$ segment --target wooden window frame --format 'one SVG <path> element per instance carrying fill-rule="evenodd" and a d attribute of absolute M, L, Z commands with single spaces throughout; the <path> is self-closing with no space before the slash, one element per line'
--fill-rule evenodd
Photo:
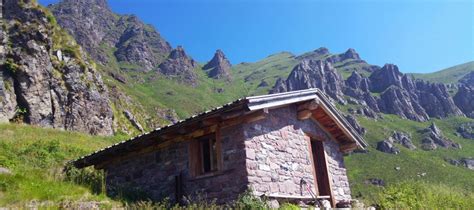
<path fill-rule="evenodd" d="M 216 129 L 216 132 L 191 140 L 189 146 L 189 165 L 190 173 L 193 178 L 198 178 L 215 175 L 222 171 L 223 167 L 222 166 L 222 146 L 219 129 Z M 209 139 L 209 142 L 215 139 L 215 147 L 216 147 L 215 151 L 216 155 L 215 154 L 216 161 L 214 162 L 212 159 L 213 155 L 211 154 L 210 162 L 211 166 L 211 171 L 205 172 L 204 169 L 204 165 L 203 160 L 204 160 L 202 148 L 202 143 L 205 139 Z M 213 163 L 215 163 L 218 165 L 212 166 Z M 213 145 L 209 143 L 209 148 Z M 209 151 L 212 152 L 211 148 Z"/>

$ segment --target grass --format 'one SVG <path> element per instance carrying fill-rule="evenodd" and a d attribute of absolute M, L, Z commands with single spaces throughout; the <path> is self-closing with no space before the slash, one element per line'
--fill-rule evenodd
<path fill-rule="evenodd" d="M 443 159 L 448 158 L 474 157 L 474 141 L 457 137 L 454 133 L 456 127 L 465 122 L 472 122 L 474 120 L 460 117 L 453 117 L 442 120 L 433 120 L 444 133 L 445 136 L 462 145 L 463 148 L 459 150 L 441 148 L 434 151 L 424 151 L 419 149 L 421 142 L 421 134 L 418 130 L 423 129 L 429 126 L 432 122 L 426 122 L 422 123 L 403 119 L 393 115 L 384 115 L 384 119 L 376 121 L 365 118 L 358 118 L 362 125 L 368 129 L 365 138 L 371 146 L 368 148 L 369 152 L 365 154 L 358 153 L 347 156 L 345 160 L 349 175 L 353 195 L 363 200 L 367 203 L 377 203 L 377 195 L 382 192 L 383 188 L 365 184 L 365 180 L 372 178 L 382 178 L 387 184 L 392 185 L 406 181 L 413 182 L 423 181 L 425 185 L 431 185 L 435 186 L 439 185 L 451 187 L 453 192 L 474 192 L 474 181 L 472 175 L 472 171 L 466 168 L 451 165 Z M 387 138 L 391 135 L 393 131 L 400 131 L 412 134 L 412 140 L 418 149 L 411 151 L 399 145 L 401 153 L 397 155 L 387 154 L 374 149 L 377 142 Z M 416 176 L 420 173 L 426 173 L 426 176 L 422 177 Z M 400 167 L 400 170 L 395 170 L 395 167 Z"/>
<path fill-rule="evenodd" d="M 124 138 L 123 136 L 109 137 L 96 137 L 74 132 L 58 131 L 59 130 L 41 128 L 27 125 L 11 124 L 0 124 L 0 167 L 5 167 L 12 171 L 11 175 L 4 174 L 0 176 L 0 206 L 23 206 L 34 200 L 45 202 L 56 203 L 71 201 L 94 201 L 113 202 L 102 193 L 94 194 L 89 186 L 79 185 L 71 181 L 67 181 L 63 172 L 63 168 L 67 161 L 74 159 L 100 148 L 104 147 Z"/>
<path fill-rule="evenodd" d="M 470 72 L 474 71 L 474 61 L 473 61 L 458 65 L 445 69 L 436 72 L 424 74 L 412 74 L 415 78 L 420 79 L 421 79 L 433 82 L 448 83 L 455 84 L 457 83 L 459 79 L 466 75 Z"/>

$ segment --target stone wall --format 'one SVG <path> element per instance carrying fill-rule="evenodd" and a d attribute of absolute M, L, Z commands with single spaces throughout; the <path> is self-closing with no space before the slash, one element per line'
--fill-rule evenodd
<path fill-rule="evenodd" d="M 309 147 L 310 137 L 324 141 L 324 148 L 327 154 L 328 167 L 332 184 L 333 194 L 337 202 L 351 199 L 349 185 L 343 161 L 343 156 L 338 150 L 338 146 L 317 123 L 310 119 L 301 121 L 296 118 L 296 106 L 287 107 L 271 110 L 265 119 L 224 129 L 221 132 L 223 169 L 221 174 L 203 178 L 192 178 L 189 169 L 189 142 L 180 143 L 154 152 L 141 155 L 109 165 L 106 169 L 107 173 L 106 181 L 108 194 L 112 196 L 125 196 L 129 193 L 157 201 L 167 197 L 174 201 L 175 189 L 175 177 L 182 174 L 184 182 L 184 193 L 192 198 L 200 197 L 208 200 L 217 199 L 218 203 L 224 203 L 234 200 L 249 187 L 257 194 L 288 196 L 310 196 L 309 192 L 299 186 L 302 179 L 314 187 L 313 168 Z"/>
<path fill-rule="evenodd" d="M 106 168 L 107 176 L 106 175 L 107 193 L 111 196 L 127 196 L 128 194 L 137 195 L 141 197 L 147 197 L 153 200 L 158 201 L 168 197 L 172 201 L 174 201 L 175 191 L 175 177 L 182 173 L 184 184 L 184 193 L 192 199 L 203 198 L 209 200 L 217 199 L 217 202 L 224 203 L 235 199 L 246 190 L 247 184 L 247 176 L 245 168 L 245 156 L 242 125 L 221 129 L 223 169 L 221 174 L 208 177 L 195 179 L 190 176 L 188 150 L 189 143 L 187 142 L 176 144 L 158 151 L 141 155 L 110 165 Z"/>
<path fill-rule="evenodd" d="M 333 194 L 337 202 L 338 201 L 351 201 L 351 193 L 348 179 L 342 153 L 339 151 L 337 142 L 332 141 L 324 141 L 324 148 L 326 152 L 327 156 L 326 157 L 328 169 L 332 179 L 331 187 L 332 185 Z"/>
<path fill-rule="evenodd" d="M 350 191 L 347 177 L 345 172 L 342 155 L 338 150 L 338 146 L 317 123 L 310 119 L 301 121 L 296 118 L 296 106 L 290 106 L 269 111 L 269 116 L 263 120 L 244 125 L 244 131 L 247 161 L 247 167 L 249 184 L 256 194 L 291 196 L 310 196 L 309 192 L 301 189 L 300 184 L 301 179 L 303 179 L 312 186 L 314 186 L 313 167 L 309 148 L 310 138 L 308 134 L 313 138 L 324 140 L 324 147 L 328 156 L 327 160 L 330 176 L 334 177 L 332 185 L 335 201 L 350 200 Z"/>

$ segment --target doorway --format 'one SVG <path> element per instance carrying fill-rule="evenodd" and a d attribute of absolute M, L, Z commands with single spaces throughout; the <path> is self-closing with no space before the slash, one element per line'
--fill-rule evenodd
<path fill-rule="evenodd" d="M 311 139 L 311 147 L 313 159 L 314 168 L 315 172 L 317 189 L 318 189 L 318 196 L 330 196 L 330 201 L 334 200 L 333 199 L 331 191 L 330 179 L 329 178 L 327 163 L 323 143 L 322 141 L 318 141 L 313 139 Z"/>

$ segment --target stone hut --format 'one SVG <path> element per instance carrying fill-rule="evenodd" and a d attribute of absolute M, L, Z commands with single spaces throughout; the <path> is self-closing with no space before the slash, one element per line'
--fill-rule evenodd
<path fill-rule="evenodd" d="M 297 91 L 243 98 L 236 101 L 178 122 L 135 137 L 80 158 L 72 162 L 76 167 L 81 168 L 93 165 L 97 169 L 103 169 L 106 174 L 106 188 L 109 196 L 123 195 L 130 192 L 157 201 L 167 198 L 174 202 L 180 202 L 184 199 L 191 199 L 197 196 L 220 203 L 231 202 L 248 190 L 258 196 L 264 196 L 272 200 L 310 201 L 317 199 L 327 199 L 334 208 L 339 203 L 351 201 L 351 194 L 342 155 L 357 148 L 364 149 L 367 145 L 324 94 L 318 88 Z"/>

